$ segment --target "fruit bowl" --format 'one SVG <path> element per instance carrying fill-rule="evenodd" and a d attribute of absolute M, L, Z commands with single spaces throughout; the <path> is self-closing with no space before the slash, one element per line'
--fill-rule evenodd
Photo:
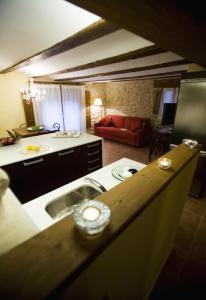
<path fill-rule="evenodd" d="M 4 145 L 11 145 L 15 143 L 18 139 L 19 138 L 13 137 L 5 137 L 7 138 L 2 138 L 1 140 L 1 144 Z"/>

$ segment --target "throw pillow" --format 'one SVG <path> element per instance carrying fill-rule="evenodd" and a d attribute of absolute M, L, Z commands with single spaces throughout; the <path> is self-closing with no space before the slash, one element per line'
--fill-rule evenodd
<path fill-rule="evenodd" d="M 101 120 L 102 126 L 106 126 L 104 127 L 108 126 L 111 126 L 112 124 L 112 118 L 110 116 L 106 116 L 108 117 L 105 117 Z"/>

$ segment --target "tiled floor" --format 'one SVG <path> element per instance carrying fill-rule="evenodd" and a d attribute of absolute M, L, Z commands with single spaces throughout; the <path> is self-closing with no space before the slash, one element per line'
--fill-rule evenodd
<path fill-rule="evenodd" d="M 104 140 L 103 145 L 103 162 L 104 166 L 124 157 L 128 158 L 147 164 L 149 163 L 148 159 L 149 151 L 148 145 L 147 147 L 136 148 L 128 145 L 127 145 L 107 140 Z"/>
<path fill-rule="evenodd" d="M 149 300 L 175 300 L 206 299 L 206 192 L 205 195 L 202 199 L 196 199 L 188 196 L 174 244 L 174 247 L 158 279 Z M 106 140 L 104 142 L 104 166 L 123 157 L 125 157 L 144 163 L 148 164 L 148 147 L 136 148 Z"/>

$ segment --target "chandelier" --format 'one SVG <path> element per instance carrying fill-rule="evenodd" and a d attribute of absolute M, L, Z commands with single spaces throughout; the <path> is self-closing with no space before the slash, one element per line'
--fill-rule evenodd
<path fill-rule="evenodd" d="M 22 96 L 23 100 L 25 100 L 27 104 L 28 104 L 35 101 L 42 101 L 44 99 L 45 95 L 45 91 L 43 90 L 42 92 L 38 90 L 35 86 L 33 82 L 33 78 L 29 78 L 29 80 L 28 87 L 24 88 L 21 89 Z"/>

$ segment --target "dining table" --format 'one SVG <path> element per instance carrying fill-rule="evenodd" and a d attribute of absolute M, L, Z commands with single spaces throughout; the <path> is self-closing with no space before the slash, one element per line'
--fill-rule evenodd
<path fill-rule="evenodd" d="M 16 135 L 22 137 L 20 138 L 24 138 L 34 136 L 46 134 L 58 131 L 56 128 L 49 128 L 45 127 L 41 129 L 37 130 L 32 130 L 32 128 L 30 127 L 26 128 L 28 127 L 20 127 L 18 128 L 14 128 L 12 129 L 13 131 Z"/>

